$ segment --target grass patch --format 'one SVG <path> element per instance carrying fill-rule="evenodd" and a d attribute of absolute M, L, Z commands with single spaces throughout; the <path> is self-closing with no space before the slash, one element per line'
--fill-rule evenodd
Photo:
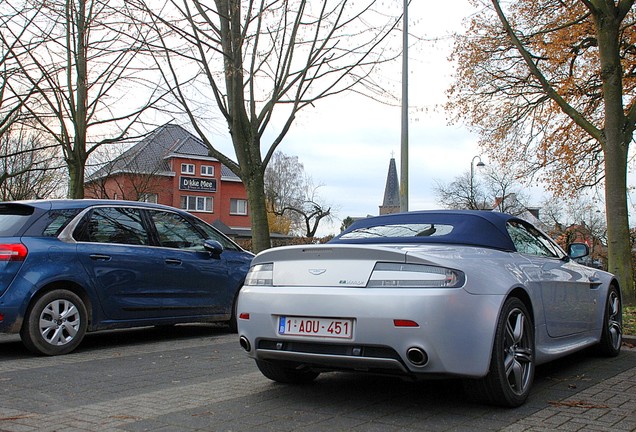
<path fill-rule="evenodd" d="M 636 306 L 623 306 L 623 333 L 627 335 L 636 336 Z"/>

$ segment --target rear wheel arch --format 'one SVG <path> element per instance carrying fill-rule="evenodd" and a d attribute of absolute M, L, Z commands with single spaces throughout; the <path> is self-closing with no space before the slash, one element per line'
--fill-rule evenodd
<path fill-rule="evenodd" d="M 83 339 L 88 328 L 89 318 L 89 307 L 81 296 L 82 292 L 77 293 L 76 285 L 63 284 L 51 284 L 39 291 L 37 295 L 33 297 L 25 314 L 20 331 L 20 337 L 25 347 L 36 354 L 49 355 L 59 355 L 66 354 L 76 349 Z"/>
<path fill-rule="evenodd" d="M 49 283 L 41 288 L 32 296 L 26 309 L 27 313 L 31 310 L 35 302 L 40 298 L 50 292 L 56 290 L 66 290 L 72 292 L 80 298 L 86 307 L 88 316 L 88 326 L 90 329 L 93 317 L 93 304 L 85 288 L 79 284 L 72 281 L 62 280 Z"/>
<path fill-rule="evenodd" d="M 526 290 L 520 287 L 517 287 L 508 294 L 507 298 L 513 297 L 517 298 L 523 302 L 532 320 L 533 324 L 536 324 L 536 320 L 533 306 L 532 301 L 529 295 Z"/>
<path fill-rule="evenodd" d="M 534 376 L 535 354 L 534 316 L 530 298 L 524 289 L 514 289 L 503 301 L 497 319 L 492 345 L 489 370 L 486 376 L 479 379 L 470 379 L 464 381 L 465 390 L 475 399 L 479 401 L 507 407 L 516 407 L 522 404 L 529 395 Z"/>

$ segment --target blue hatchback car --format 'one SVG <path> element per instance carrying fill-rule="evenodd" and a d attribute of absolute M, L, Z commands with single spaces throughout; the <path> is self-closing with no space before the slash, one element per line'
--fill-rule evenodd
<path fill-rule="evenodd" d="M 0 203 L 0 333 L 19 333 L 25 346 L 33 352 L 46 355 L 59 355 L 71 352 L 80 344 L 86 332 L 104 329 L 197 322 L 227 322 L 233 331 L 236 327 L 235 309 L 238 292 L 243 283 L 253 256 L 214 228 L 189 213 L 170 207 L 130 201 L 82 200 L 38 200 Z"/>

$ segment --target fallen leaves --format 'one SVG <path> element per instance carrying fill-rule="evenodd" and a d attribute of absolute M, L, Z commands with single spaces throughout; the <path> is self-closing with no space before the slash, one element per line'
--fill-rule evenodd
<path fill-rule="evenodd" d="M 605 409 L 609 408 L 609 406 L 602 404 L 596 404 L 589 402 L 581 400 L 573 400 L 569 401 L 549 401 L 548 403 L 553 406 L 566 407 L 573 407 L 580 408 L 593 409 L 591 408 Z"/>

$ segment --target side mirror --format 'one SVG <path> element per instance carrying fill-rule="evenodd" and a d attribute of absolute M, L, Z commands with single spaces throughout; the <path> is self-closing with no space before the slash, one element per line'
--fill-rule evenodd
<path fill-rule="evenodd" d="M 215 240 L 208 239 L 204 241 L 204 248 L 214 257 L 218 258 L 221 254 L 223 252 L 224 248 L 221 243 Z"/>
<path fill-rule="evenodd" d="M 589 255 L 589 247 L 584 243 L 573 243 L 568 246 L 568 256 L 572 259 L 577 259 L 582 258 Z"/>

